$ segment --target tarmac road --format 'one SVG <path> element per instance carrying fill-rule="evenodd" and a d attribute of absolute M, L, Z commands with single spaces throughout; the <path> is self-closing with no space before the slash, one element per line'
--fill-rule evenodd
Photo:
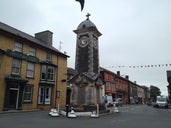
<path fill-rule="evenodd" d="M 154 108 L 144 105 L 129 105 L 127 106 L 119 107 L 120 113 L 116 113 L 100 116 L 99 118 L 83 117 L 71 118 L 67 118 L 63 116 L 57 117 L 51 117 L 48 115 L 49 111 L 24 112 L 20 113 L 12 113 L 0 114 L 0 128 L 11 128 L 9 127 L 16 128 L 39 128 L 37 127 L 44 128 L 171 128 L 171 111 L 168 109 L 158 109 Z"/>

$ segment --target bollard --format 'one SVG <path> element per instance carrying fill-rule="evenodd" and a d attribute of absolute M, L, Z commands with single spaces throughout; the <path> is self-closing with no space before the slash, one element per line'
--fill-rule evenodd
<path fill-rule="evenodd" d="M 117 113 L 119 112 L 119 111 L 115 104 L 114 105 L 114 110 L 113 111 Z"/>
<path fill-rule="evenodd" d="M 58 117 L 59 115 L 59 113 L 57 112 L 60 112 L 56 110 L 58 109 L 54 109 L 51 115 L 53 117 Z"/>
<path fill-rule="evenodd" d="M 72 109 L 70 113 L 68 115 L 69 118 L 75 118 L 76 116 L 76 115 L 73 109 Z"/>
<path fill-rule="evenodd" d="M 96 118 L 99 117 L 99 105 L 97 103 L 97 110 L 92 112 L 91 116 L 92 118 Z"/>
<path fill-rule="evenodd" d="M 68 117 L 69 107 L 68 103 L 66 106 L 66 117 Z"/>
<path fill-rule="evenodd" d="M 54 108 L 51 108 L 50 113 L 49 111 L 49 115 L 53 115 L 52 114 L 54 110 Z"/>

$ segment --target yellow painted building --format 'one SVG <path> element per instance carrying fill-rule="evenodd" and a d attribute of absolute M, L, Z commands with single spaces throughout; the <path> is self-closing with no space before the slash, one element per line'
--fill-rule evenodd
<path fill-rule="evenodd" d="M 0 111 L 15 110 L 24 110 L 45 109 L 49 109 L 53 107 L 57 107 L 58 103 L 61 107 L 65 107 L 66 101 L 66 89 L 67 67 L 67 58 L 69 57 L 52 46 L 52 37 L 53 33 L 47 30 L 42 32 L 36 33 L 34 37 L 18 30 L 5 24 L 0 21 Z"/>

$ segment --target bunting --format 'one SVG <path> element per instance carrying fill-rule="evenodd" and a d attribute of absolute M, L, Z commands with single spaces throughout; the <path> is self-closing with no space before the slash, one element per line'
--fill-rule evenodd
<path fill-rule="evenodd" d="M 125 65 L 113 66 L 107 67 L 110 68 L 154 68 L 167 67 L 171 67 L 171 64 L 154 64 L 152 65 Z"/>

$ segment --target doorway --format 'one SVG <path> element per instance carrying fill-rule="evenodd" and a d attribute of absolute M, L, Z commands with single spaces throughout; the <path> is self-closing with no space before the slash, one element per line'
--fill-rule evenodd
<path fill-rule="evenodd" d="M 17 109 L 18 107 L 18 99 L 19 93 L 19 89 L 15 88 L 10 88 L 10 92 L 9 103 L 9 109 Z"/>
<path fill-rule="evenodd" d="M 24 89 L 28 80 L 25 79 L 21 77 L 15 76 L 9 75 L 11 76 L 6 76 L 5 78 L 6 84 L 6 88 L 4 100 L 4 106 L 3 111 L 8 111 L 9 109 L 18 110 L 22 110 L 22 106 L 23 96 Z"/>

